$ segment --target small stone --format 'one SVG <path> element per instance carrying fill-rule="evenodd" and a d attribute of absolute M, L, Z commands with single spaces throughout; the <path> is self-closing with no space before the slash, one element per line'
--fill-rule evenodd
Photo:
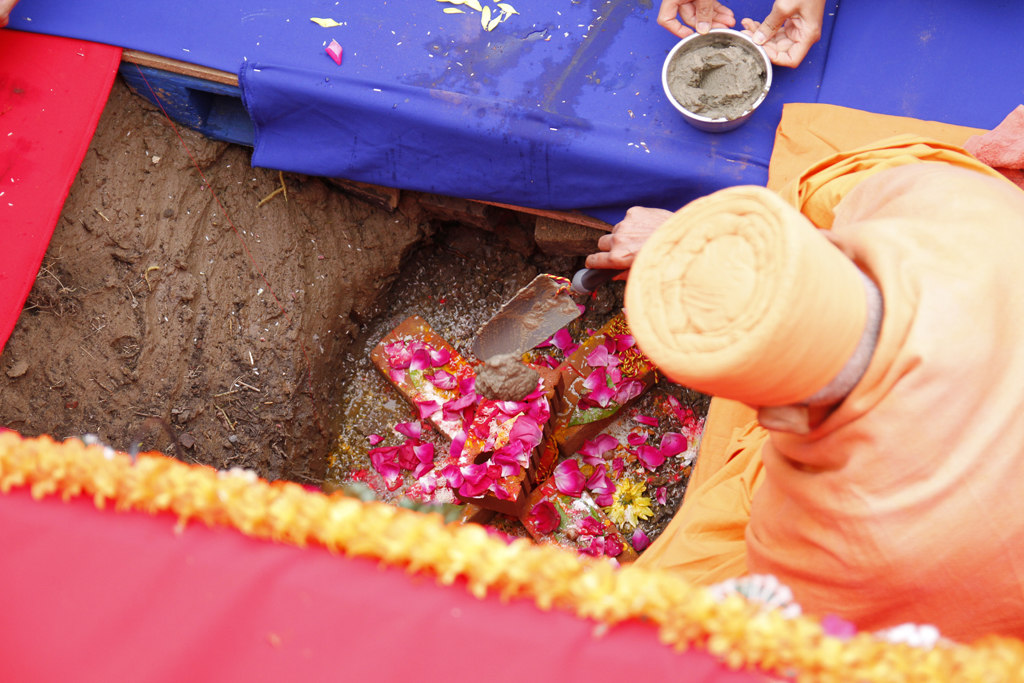
<path fill-rule="evenodd" d="M 174 210 L 169 208 L 164 210 L 163 215 L 164 218 L 170 218 L 174 216 Z"/>
<path fill-rule="evenodd" d="M 228 440 L 231 444 L 235 444 L 239 441 L 237 436 L 232 434 L 232 435 L 228 436 Z"/>
<path fill-rule="evenodd" d="M 13 379 L 20 377 L 26 373 L 29 367 L 27 361 L 22 360 L 15 363 L 7 372 L 7 376 Z"/>
<path fill-rule="evenodd" d="M 178 440 L 181 446 L 188 449 L 192 448 L 195 444 L 195 439 L 189 434 L 186 433 L 181 435 Z"/>

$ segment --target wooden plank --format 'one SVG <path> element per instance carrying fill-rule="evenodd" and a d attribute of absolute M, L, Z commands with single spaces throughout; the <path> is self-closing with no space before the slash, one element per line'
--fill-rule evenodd
<path fill-rule="evenodd" d="M 193 77 L 229 86 L 238 87 L 238 78 L 235 74 L 139 51 L 125 49 L 122 55 L 122 61 Z"/>
<path fill-rule="evenodd" d="M 553 219 L 592 228 L 606 232 L 611 232 L 614 226 L 600 220 L 575 211 L 570 212 L 566 211 L 545 210 L 480 200 L 472 200 L 480 203 L 524 213 Z"/>

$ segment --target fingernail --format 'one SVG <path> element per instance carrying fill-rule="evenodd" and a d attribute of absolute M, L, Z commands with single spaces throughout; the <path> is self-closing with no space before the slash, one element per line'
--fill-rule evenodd
<path fill-rule="evenodd" d="M 753 36 L 753 41 L 759 45 L 763 45 L 766 40 L 765 36 L 761 30 L 757 30 Z"/>
<path fill-rule="evenodd" d="M 698 33 L 703 34 L 707 34 L 711 28 L 711 24 L 708 22 L 699 22 L 697 25 L 697 29 Z"/>

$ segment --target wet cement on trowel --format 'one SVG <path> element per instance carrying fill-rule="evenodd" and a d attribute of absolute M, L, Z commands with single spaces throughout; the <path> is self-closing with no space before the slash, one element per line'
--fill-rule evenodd
<path fill-rule="evenodd" d="M 477 368 L 475 389 L 488 400 L 520 401 L 537 388 L 539 373 L 522 363 L 521 357 L 515 354 L 501 354 L 490 358 Z"/>
<path fill-rule="evenodd" d="M 719 44 L 700 47 L 689 51 L 682 51 L 673 58 L 667 73 L 669 88 L 674 98 L 688 111 L 712 119 L 735 119 L 751 109 L 763 90 L 766 79 L 764 67 L 752 53 L 737 45 L 723 45 Z"/>

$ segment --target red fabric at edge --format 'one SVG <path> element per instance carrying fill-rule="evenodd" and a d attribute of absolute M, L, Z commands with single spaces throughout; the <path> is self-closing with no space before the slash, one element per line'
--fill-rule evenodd
<path fill-rule="evenodd" d="M 68 192 L 88 148 L 120 63 L 121 49 L 83 41 L 1 29 L 0 34 L 0 351 L 7 342 L 32 286 Z"/>

